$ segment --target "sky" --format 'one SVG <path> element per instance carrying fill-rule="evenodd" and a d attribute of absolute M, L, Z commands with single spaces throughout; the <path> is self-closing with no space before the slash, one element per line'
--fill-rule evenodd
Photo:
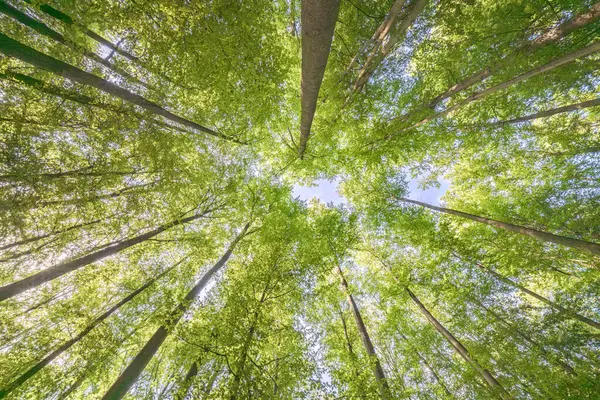
<path fill-rule="evenodd" d="M 293 188 L 293 196 L 307 201 L 313 198 L 317 198 L 321 202 L 325 204 L 332 202 L 336 205 L 343 204 L 347 204 L 347 200 L 337 192 L 337 187 L 338 181 L 330 181 L 323 179 L 314 181 L 316 186 L 305 186 L 296 184 Z M 451 183 L 443 178 L 440 182 L 440 188 L 431 188 L 427 190 L 418 189 L 418 178 L 409 180 L 409 193 L 408 198 L 429 203 L 435 205 L 439 205 L 440 199 L 448 188 Z"/>

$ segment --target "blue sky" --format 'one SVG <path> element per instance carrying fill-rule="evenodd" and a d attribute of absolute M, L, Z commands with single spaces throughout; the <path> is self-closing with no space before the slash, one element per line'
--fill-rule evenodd
<path fill-rule="evenodd" d="M 337 192 L 337 181 L 330 181 L 323 179 L 315 180 L 315 186 L 294 185 L 293 190 L 294 197 L 298 197 L 302 200 L 309 200 L 315 197 L 323 203 L 333 202 L 335 205 L 347 203 L 346 199 Z M 426 202 L 431 204 L 438 205 L 442 196 L 448 188 L 450 183 L 443 178 L 440 182 L 440 188 L 432 188 L 424 190 L 418 188 L 418 179 L 413 179 L 409 181 L 409 198 L 420 201 Z"/>

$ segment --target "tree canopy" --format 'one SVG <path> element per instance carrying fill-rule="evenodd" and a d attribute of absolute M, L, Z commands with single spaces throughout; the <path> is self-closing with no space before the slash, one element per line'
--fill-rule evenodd
<path fill-rule="evenodd" d="M 598 399 L 600 389 L 600 4 L 590 0 L 354 0 L 146 1 L 0 0 L 0 399 Z M 337 184 L 343 203 L 302 200 L 293 189 L 323 180 Z M 423 199 L 415 189 L 437 189 L 441 199 Z"/>

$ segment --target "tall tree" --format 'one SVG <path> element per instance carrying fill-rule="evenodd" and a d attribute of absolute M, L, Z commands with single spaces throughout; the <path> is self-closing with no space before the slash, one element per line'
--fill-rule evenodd
<path fill-rule="evenodd" d="M 238 143 L 243 143 L 235 138 L 229 137 L 199 124 L 179 116 L 148 100 L 141 96 L 131 92 L 101 78 L 49 56 L 10 38 L 4 34 L 0 34 L 0 52 L 42 69 L 46 70 L 78 83 L 91 86 L 143 108 L 154 114 L 159 115 L 167 119 L 207 134 Z"/>
<path fill-rule="evenodd" d="M 319 91 L 322 83 L 333 38 L 339 7 L 339 0 L 316 1 L 312 0 L 303 0 L 301 17 L 302 33 L 302 65 L 301 98 L 300 135 L 298 154 L 302 160 L 306 148 L 316 110 Z"/>
<path fill-rule="evenodd" d="M 177 307 L 170 314 L 167 323 L 159 327 L 154 334 L 106 393 L 102 399 L 119 399 L 123 397 L 135 382 L 148 363 L 163 343 L 172 327 L 178 323 L 192 303 L 200 294 L 212 277 L 224 267 L 233 252 L 234 248 L 244 237 L 247 233 L 250 223 L 247 223 L 220 259 L 210 269 L 206 271 Z"/>
<path fill-rule="evenodd" d="M 155 229 L 135 237 L 118 242 L 98 251 L 80 258 L 49 267 L 33 275 L 10 284 L 0 287 L 0 301 L 3 301 L 26 291 L 32 289 L 61 276 L 107 257 L 115 254 L 123 250 L 148 240 L 173 227 L 187 223 L 196 220 L 205 216 L 213 210 L 209 209 L 186 218 L 177 219 L 166 224 L 162 225 Z"/>
<path fill-rule="evenodd" d="M 465 218 L 492 226 L 538 239 L 548 242 L 574 248 L 595 254 L 600 254 L 600 245 L 595 243 L 585 241 L 556 235 L 546 232 L 540 231 L 522 226 L 512 224 L 455 210 L 432 205 L 418 201 L 402 198 L 398 198 L 399 201 L 414 204 L 437 211 Z"/>

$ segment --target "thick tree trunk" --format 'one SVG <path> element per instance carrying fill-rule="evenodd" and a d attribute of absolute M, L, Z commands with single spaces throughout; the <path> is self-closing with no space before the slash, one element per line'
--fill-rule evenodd
<path fill-rule="evenodd" d="M 151 231 L 127 240 L 125 240 L 96 252 L 77 259 L 52 266 L 19 281 L 0 287 L 0 302 L 34 288 L 48 282 L 61 276 L 107 257 L 115 254 L 123 250 L 147 240 L 175 226 L 187 223 L 205 216 L 211 210 L 189 217 L 173 221 L 163 225 Z"/>
<path fill-rule="evenodd" d="M 211 278 L 223 268 L 230 257 L 235 247 L 241 239 L 245 236 L 250 224 L 248 222 L 241 232 L 233 241 L 225 253 L 200 279 L 196 284 L 188 293 L 182 302 L 172 311 L 167 319 L 167 323 L 159 327 L 154 334 L 118 378 L 103 397 L 104 400 L 108 400 L 121 399 L 137 380 L 144 369 L 158 350 L 166 338 L 169 332 L 179 321 L 195 299 L 197 298 Z"/>
<path fill-rule="evenodd" d="M 301 116 L 300 127 L 299 156 L 302 160 L 304 154 L 316 110 L 318 95 L 323 79 L 332 41 L 339 8 L 339 0 L 303 0 L 301 14 L 302 38 L 302 68 L 301 91 Z"/>
<path fill-rule="evenodd" d="M 62 35 L 41 22 L 23 13 L 5 2 L 0 0 L 0 12 L 1 12 L 28 27 L 47 37 L 72 49 L 79 50 L 75 44 L 69 41 Z M 105 59 L 92 52 L 80 49 L 84 56 L 106 67 L 119 75 L 143 86 L 147 87 L 147 84 L 143 82 L 126 71 L 122 69 Z"/>
<path fill-rule="evenodd" d="M 180 264 L 184 260 L 181 260 L 130 294 L 116 304 L 104 313 L 91 322 L 88 326 L 73 338 L 66 342 L 20 376 L 9 384 L 6 388 L 0 390 L 0 399 L 5 397 L 10 393 L 35 375 L 44 367 L 50 363 L 75 344 L 81 340 L 98 325 L 131 300 Z"/>
<path fill-rule="evenodd" d="M 392 397 L 389 386 L 388 384 L 379 359 L 376 352 L 367 329 L 361 316 L 360 311 L 354 299 L 349 290 L 348 284 L 339 265 L 336 267 L 336 271 L 339 275 L 342 288 L 346 296 L 347 301 L 352 311 L 355 321 L 358 330 L 364 347 L 370 359 L 370 363 L 374 363 L 373 370 L 375 378 L 379 387 L 380 395 L 381 399 L 391 399 Z"/>
<path fill-rule="evenodd" d="M 402 20 L 396 28 L 391 25 L 392 29 L 387 43 L 383 45 L 383 38 L 373 49 L 371 53 L 365 62 L 354 84 L 353 92 L 360 92 L 370 77 L 376 70 L 385 58 L 393 49 L 421 13 L 428 3 L 428 0 L 415 0 L 404 15 Z"/>
<path fill-rule="evenodd" d="M 68 79 L 81 84 L 91 86 L 114 96 L 143 108 L 148 111 L 156 115 L 159 115 L 169 120 L 210 135 L 238 143 L 243 143 L 238 140 L 214 131 L 203 126 L 174 114 L 159 106 L 159 105 L 103 79 L 44 54 L 19 42 L 12 39 L 5 35 L 0 33 L 0 52 L 4 54 L 18 59 L 41 69 L 47 70 Z"/>
<path fill-rule="evenodd" d="M 475 360 L 471 356 L 467 349 L 463 346 L 461 342 L 454 337 L 427 309 L 407 286 L 405 289 L 413 301 L 418 307 L 422 313 L 431 324 L 452 346 L 461 357 L 476 370 L 488 385 L 495 393 L 499 394 L 502 399 L 512 399 L 512 397 L 488 370 L 484 368 Z"/>
<path fill-rule="evenodd" d="M 600 106 L 600 99 L 595 99 L 587 101 L 569 105 L 556 108 L 540 112 L 517 118 L 508 120 L 493 122 L 485 125 L 492 126 L 500 126 L 508 124 L 513 124 L 541 118 L 549 117 L 561 113 L 570 112 L 592 107 Z"/>
<path fill-rule="evenodd" d="M 423 119 L 416 123 L 395 133 L 387 135 L 384 139 L 388 140 L 407 130 L 413 129 L 442 117 L 463 107 L 473 102 L 481 99 L 489 95 L 509 87 L 527 79 L 537 76 L 569 63 L 575 60 L 592 54 L 600 50 L 600 40 L 589 45 L 555 59 L 546 64 L 526 72 L 492 87 L 473 94 L 452 106 Z"/>
<path fill-rule="evenodd" d="M 600 330 L 600 323 L 590 319 L 571 310 L 567 309 L 548 299 L 501 275 L 491 269 L 486 267 L 479 263 L 475 263 L 477 267 L 493 276 L 500 281 L 508 285 L 518 289 L 536 299 L 546 304 L 569 317 L 580 321 L 595 329 Z"/>
<path fill-rule="evenodd" d="M 532 41 L 525 43 L 514 50 L 514 54 L 526 54 L 558 41 L 577 29 L 593 23 L 600 18 L 600 3 L 596 3 L 586 12 L 578 15 L 558 26 L 547 31 Z M 505 59 L 500 61 L 493 66 L 487 67 L 466 78 L 439 95 L 426 105 L 427 107 L 433 108 L 442 101 L 470 87 L 475 84 L 483 81 L 492 74 L 508 64 L 512 59 L 510 56 Z"/>
<path fill-rule="evenodd" d="M 600 254 L 600 244 L 585 241 L 577 239 L 569 238 L 521 226 L 503 222 L 451 209 L 435 206 L 414 200 L 402 198 L 398 198 L 399 201 L 415 204 L 424 207 L 437 211 L 465 218 L 516 233 L 528 236 L 548 242 L 574 248 L 595 254 Z"/>

